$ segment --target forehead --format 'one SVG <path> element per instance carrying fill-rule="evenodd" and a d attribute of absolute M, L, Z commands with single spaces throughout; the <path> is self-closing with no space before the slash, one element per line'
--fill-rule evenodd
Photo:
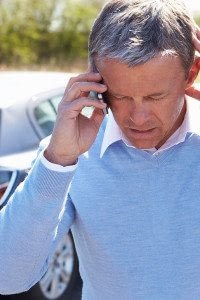
<path fill-rule="evenodd" d="M 130 67 L 125 64 L 113 59 L 97 59 L 96 64 L 98 69 L 109 89 L 116 93 L 121 94 L 125 94 L 140 93 L 154 93 L 163 90 L 168 91 L 174 88 L 177 84 L 181 84 L 185 79 L 185 75 L 184 70 L 179 57 L 177 56 L 165 56 L 163 57 L 159 56 L 154 58 L 143 64 Z"/>

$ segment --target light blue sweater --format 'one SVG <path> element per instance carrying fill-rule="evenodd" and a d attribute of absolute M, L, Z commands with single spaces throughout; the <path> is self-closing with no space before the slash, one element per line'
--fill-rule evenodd
<path fill-rule="evenodd" d="M 94 144 L 87 155 L 81 157 L 76 172 L 62 173 L 51 171 L 44 167 L 39 157 L 24 184 L 24 191 L 21 186 L 8 205 L 0 215 L 0 237 L 1 241 L 0 254 L 0 280 L 0 293 L 14 293 L 29 289 L 33 284 L 37 282 L 46 270 L 48 262 L 57 242 L 71 226 L 80 263 L 80 271 L 83 281 L 83 300 L 133 300 L 137 299 L 148 300 L 185 300 L 200 299 L 200 193 L 199 189 L 200 169 L 200 134 L 189 132 L 185 141 L 165 151 L 158 156 L 154 156 L 144 151 L 127 147 L 121 140 L 109 146 L 101 160 L 99 156 L 104 131 L 102 127 Z M 68 198 L 64 195 L 69 191 Z"/>

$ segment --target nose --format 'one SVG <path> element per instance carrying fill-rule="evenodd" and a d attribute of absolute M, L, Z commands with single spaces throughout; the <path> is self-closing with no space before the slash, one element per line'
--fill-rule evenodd
<path fill-rule="evenodd" d="M 148 109 L 143 105 L 142 104 L 140 105 L 134 105 L 131 107 L 130 114 L 130 119 L 132 123 L 136 128 L 140 128 L 141 127 L 149 121 L 150 117 L 150 113 Z"/>

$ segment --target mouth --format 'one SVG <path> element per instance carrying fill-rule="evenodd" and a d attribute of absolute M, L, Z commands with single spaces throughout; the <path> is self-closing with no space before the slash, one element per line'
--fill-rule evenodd
<path fill-rule="evenodd" d="M 139 130 L 132 128 L 129 127 L 129 129 L 130 129 L 134 132 L 139 133 L 143 133 L 152 132 L 155 128 L 148 129 L 144 130 Z"/>
<path fill-rule="evenodd" d="M 129 132 L 132 133 L 130 134 L 136 138 L 141 138 L 146 139 L 144 138 L 149 138 L 153 135 L 154 135 L 156 128 L 153 128 L 144 130 L 140 130 L 129 127 L 128 130 L 129 128 Z"/>

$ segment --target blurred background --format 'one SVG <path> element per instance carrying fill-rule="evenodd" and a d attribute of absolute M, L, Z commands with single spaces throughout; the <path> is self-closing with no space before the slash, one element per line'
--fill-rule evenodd
<path fill-rule="evenodd" d="M 51 134 L 56 118 L 58 104 L 63 95 L 67 81 L 74 73 L 78 73 L 87 69 L 87 59 L 88 37 L 92 23 L 106 0 L 0 0 L 0 210 L 6 205 L 18 184 L 24 180 L 36 155 L 38 145 L 43 138 Z M 0 296 L 0 299 L 13 300 L 80 300 L 82 291 L 82 281 L 80 277 L 78 259 L 72 235 L 70 231 L 63 238 L 58 245 L 51 259 L 48 270 L 37 284 L 25 293 L 8 296 Z M 185 0 L 196 22 L 200 27 L 200 5 L 199 0 Z M 88 116 L 91 112 L 87 107 L 82 113 Z M 200 75 L 196 81 L 200 82 Z"/>

